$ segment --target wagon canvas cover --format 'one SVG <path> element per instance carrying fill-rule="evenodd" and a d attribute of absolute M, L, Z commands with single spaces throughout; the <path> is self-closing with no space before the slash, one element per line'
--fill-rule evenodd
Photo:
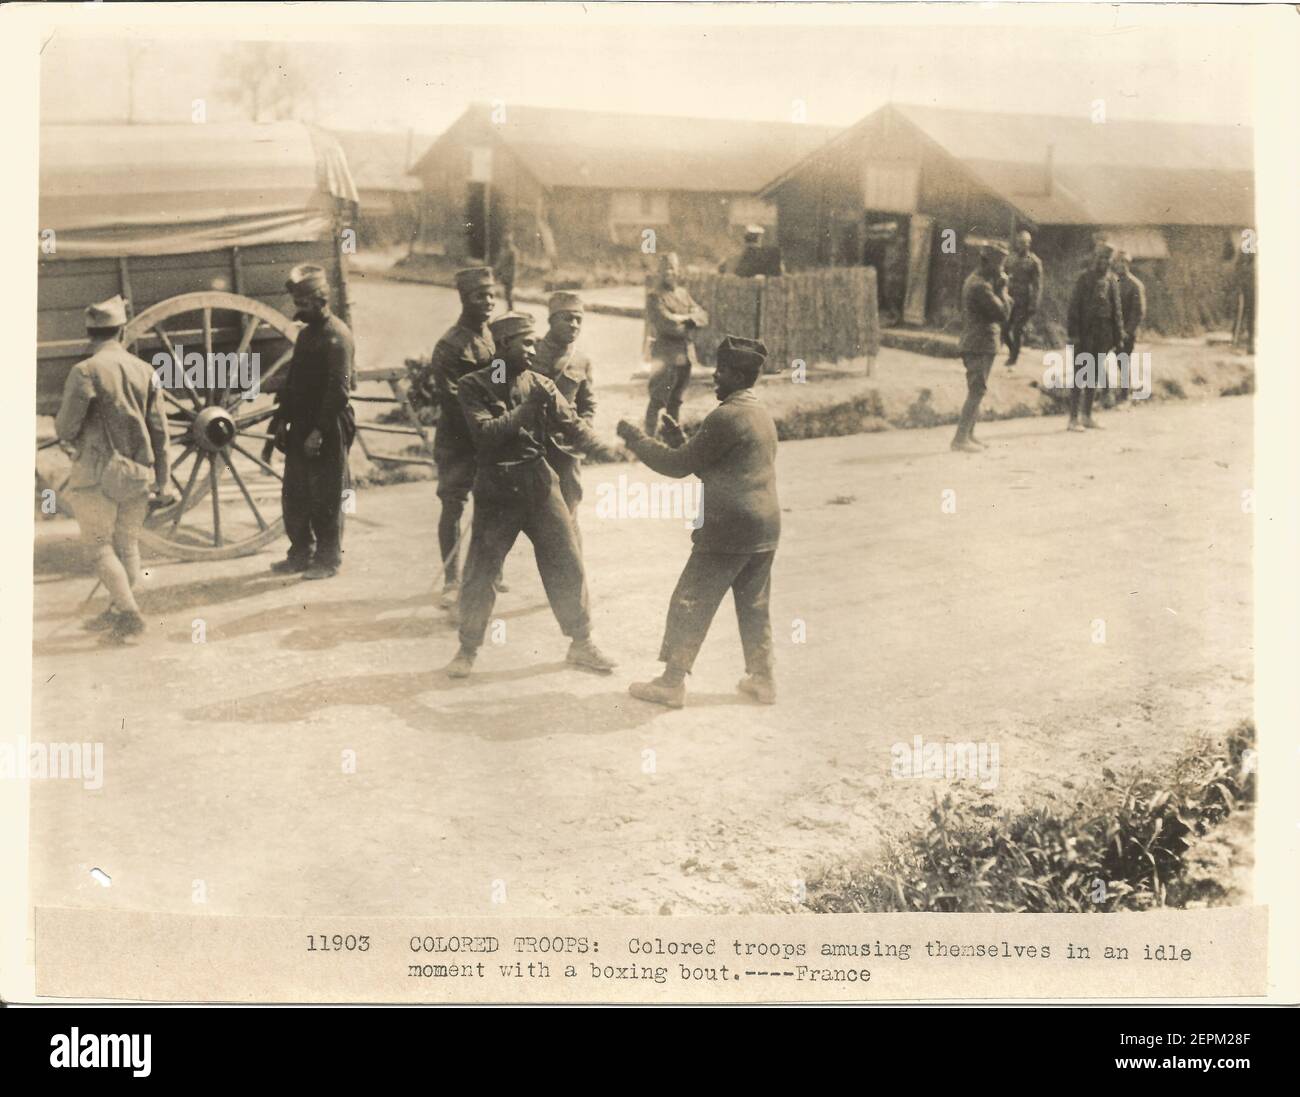
<path fill-rule="evenodd" d="M 41 130 L 40 229 L 54 231 L 54 258 L 73 258 L 185 254 L 261 244 L 320 240 L 332 231 L 335 200 L 357 203 L 356 189 L 335 139 L 299 123 L 229 124 L 46 126 Z"/>

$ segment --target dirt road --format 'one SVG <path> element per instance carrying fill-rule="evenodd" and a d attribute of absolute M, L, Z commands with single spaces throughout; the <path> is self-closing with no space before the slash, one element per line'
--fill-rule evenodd
<path fill-rule="evenodd" d="M 672 713 L 628 698 L 627 681 L 653 673 L 663 611 L 689 543 L 681 520 L 596 517 L 599 486 L 620 474 L 656 482 L 641 465 L 588 468 L 582 521 L 599 640 L 624 664 L 610 679 L 569 670 L 526 545 L 506 563 L 513 590 L 497 602 L 504 643 L 484 646 L 474 677 L 455 683 L 440 673 L 456 641 L 433 607 L 435 502 L 427 482 L 365 491 L 348 529 L 346 570 L 327 584 L 271 578 L 268 555 L 216 565 L 151 566 L 143 598 L 153 631 L 138 650 L 102 650 L 69 619 L 92 580 L 60 574 L 75 559 L 70 522 L 38 525 L 33 740 L 103 742 L 104 787 L 89 792 L 73 781 L 32 782 L 33 885 L 37 902 L 193 912 L 197 894 L 211 913 L 430 913 L 719 912 L 779 906 L 820 863 L 877 845 L 891 829 L 919 821 L 944 782 L 891 777 L 891 745 L 924 741 L 983 741 L 999 745 L 998 803 L 1058 793 L 1110 766 L 1148 761 L 1251 713 L 1251 519 L 1240 503 L 1251 482 L 1251 397 L 1151 406 L 1106 416 L 1104 433 L 1066 434 L 1059 419 L 1024 419 L 983 426 L 991 450 L 977 457 L 949 453 L 947 428 L 782 443 L 778 466 L 786 525 L 774 575 L 773 612 L 782 696 L 774 708 L 751 706 L 733 692 L 741 663 L 733 616 L 724 605 L 698 664 L 687 709 Z M 112 876 L 111 890 L 88 877 L 94 867 Z"/>

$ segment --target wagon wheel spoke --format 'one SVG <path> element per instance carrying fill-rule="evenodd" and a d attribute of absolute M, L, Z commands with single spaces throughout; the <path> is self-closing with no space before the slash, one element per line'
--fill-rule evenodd
<path fill-rule="evenodd" d="M 292 344 L 287 350 L 282 353 L 266 374 L 261 377 L 260 384 L 264 388 L 269 380 L 292 358 L 293 352 Z"/>
<path fill-rule="evenodd" d="M 175 406 L 176 412 L 168 412 L 169 417 L 178 415 L 184 416 L 187 421 L 192 420 L 194 416 L 194 412 L 179 401 L 176 398 L 166 387 L 162 387 L 160 391 L 163 393 L 164 398 L 172 403 Z"/>
<path fill-rule="evenodd" d="M 179 526 L 180 520 L 184 515 L 189 504 L 190 497 L 202 465 L 202 456 L 200 455 L 192 467 L 189 478 L 178 505 L 169 530 L 169 536 L 174 536 Z"/>
<path fill-rule="evenodd" d="M 237 356 L 242 356 L 248 352 L 257 329 L 261 326 L 262 321 L 257 317 L 248 317 L 245 326 L 245 330 L 240 342 L 236 351 Z"/>
<path fill-rule="evenodd" d="M 283 481 L 283 476 L 270 465 L 254 454 L 245 449 L 236 442 L 232 442 L 233 448 L 251 460 L 265 471 Z"/>
<path fill-rule="evenodd" d="M 232 460 L 228 453 L 224 449 L 220 454 L 253 514 L 261 531 L 269 528 Z"/>
<path fill-rule="evenodd" d="M 216 546 L 221 547 L 224 543 L 221 521 L 219 490 L 220 468 L 214 453 L 210 456 L 209 469 L 210 491 L 212 500 L 213 535 Z"/>
<path fill-rule="evenodd" d="M 279 409 L 276 407 L 271 407 L 242 418 L 236 417 L 236 425 L 242 433 L 248 428 L 256 425 L 272 417 Z"/>
<path fill-rule="evenodd" d="M 196 411 L 201 409 L 203 405 L 198 393 L 183 379 L 183 364 L 178 355 L 175 347 L 160 321 L 151 328 L 152 332 L 159 337 L 171 358 L 173 365 L 173 373 L 179 380 L 194 404 Z"/>
<path fill-rule="evenodd" d="M 203 329 L 205 374 L 211 367 L 213 351 L 213 333 L 212 310 L 209 306 L 202 309 Z M 215 387 L 205 390 L 206 404 L 210 406 L 219 402 L 216 397 L 217 389 Z"/>

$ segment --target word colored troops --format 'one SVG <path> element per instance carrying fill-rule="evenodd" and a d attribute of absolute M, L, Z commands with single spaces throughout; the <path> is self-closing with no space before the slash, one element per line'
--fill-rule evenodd
<path fill-rule="evenodd" d="M 485 637 L 495 600 L 494 580 L 521 531 L 530 539 L 547 598 L 564 635 L 571 641 L 566 657 L 568 663 L 605 673 L 616 666 L 592 642 L 585 569 L 572 515 L 563 498 L 558 477 L 545 458 L 549 439 L 559 437 L 583 452 L 608 452 L 552 381 L 531 369 L 537 353 L 533 318 L 512 312 L 493 322 L 491 330 L 499 361 L 461 377 L 457 395 L 477 454 L 471 539 L 460 603 L 458 653 L 446 669 L 450 677 L 467 677 Z"/>
<path fill-rule="evenodd" d="M 352 332 L 330 309 L 327 272 L 319 266 L 301 265 L 293 268 L 285 285 L 294 302 L 295 318 L 305 324 L 297 336 L 283 391 L 278 394 L 276 411 L 270 424 L 276 447 L 286 454 L 281 503 L 290 546 L 286 559 L 271 566 L 278 573 L 303 573 L 304 578 L 316 580 L 333 577 L 342 563 L 343 497 L 350 486 L 349 451 L 356 434 L 355 416 L 350 403 L 354 348 Z"/>
<path fill-rule="evenodd" d="M 773 703 L 776 697 L 769 609 L 771 570 L 780 531 L 780 510 L 776 489 L 775 462 L 778 435 L 772 418 L 753 390 L 767 355 L 765 345 L 754 340 L 727 335 L 718 347 L 714 380 L 718 404 L 687 442 L 672 418 L 664 419 L 664 442 L 653 439 L 625 419 L 618 424 L 619 437 L 650 469 L 673 478 L 697 475 L 702 482 L 702 521 L 692 534 L 693 548 L 671 598 L 659 658 L 665 665 L 660 677 L 629 686 L 632 696 L 671 707 L 684 705 L 686 681 L 724 594 L 732 590 L 747 672 L 737 688 L 761 702 Z"/>
<path fill-rule="evenodd" d="M 145 631 L 145 623 L 133 594 L 140 575 L 139 533 L 147 516 L 151 486 L 159 496 L 165 493 L 170 476 L 166 422 L 161 408 L 162 394 L 154 385 L 153 367 L 128 352 L 120 340 L 126 323 L 125 302 L 119 295 L 84 310 L 91 355 L 74 366 L 68 376 L 55 426 L 61 446 L 74 462 L 65 491 L 80 528 L 81 538 L 94 555 L 95 569 L 111 600 L 107 610 L 84 625 L 91 631 L 106 631 L 113 641 L 122 642 Z"/>

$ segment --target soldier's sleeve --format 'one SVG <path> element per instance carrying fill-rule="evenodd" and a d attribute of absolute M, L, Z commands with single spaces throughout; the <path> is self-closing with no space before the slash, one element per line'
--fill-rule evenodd
<path fill-rule="evenodd" d="M 682 321 L 678 319 L 664 307 L 661 294 L 657 291 L 650 295 L 647 304 L 648 317 L 650 321 L 651 330 L 656 336 L 683 335 L 686 330 Z"/>
<path fill-rule="evenodd" d="M 589 420 L 581 415 L 572 403 L 568 400 L 551 384 L 546 383 L 551 391 L 552 400 L 547 408 L 548 425 L 573 445 L 589 453 L 605 451 L 607 447 L 596 434 L 592 428 Z M 575 395 L 575 399 L 581 394 L 581 388 Z"/>
<path fill-rule="evenodd" d="M 1125 337 L 1125 330 L 1121 297 L 1117 280 L 1112 280 L 1109 292 L 1114 327 L 1113 334 L 1114 347 L 1122 347 Z"/>
<path fill-rule="evenodd" d="M 163 413 L 163 398 L 159 388 L 151 383 L 149 387 L 146 402 L 146 425 L 150 439 L 154 457 L 155 484 L 160 488 L 167 484 L 170 474 L 169 441 L 165 417 Z"/>
<path fill-rule="evenodd" d="M 585 375 L 575 394 L 574 404 L 577 415 L 591 425 L 594 421 L 597 403 L 594 391 L 594 377 L 592 365 L 588 362 L 586 366 Z"/>
<path fill-rule="evenodd" d="M 980 282 L 974 296 L 974 303 L 982 318 L 989 321 L 1007 321 L 1009 314 L 1009 306 L 1006 300 L 994 292 L 993 288 L 985 282 Z"/>
<path fill-rule="evenodd" d="M 1143 283 L 1138 281 L 1136 286 L 1137 290 L 1137 315 L 1131 319 L 1131 330 L 1135 332 L 1143 321 L 1145 317 L 1147 305 L 1146 306 L 1145 289 Z"/>
<path fill-rule="evenodd" d="M 88 408 L 95 395 L 93 380 L 79 362 L 70 372 L 66 381 L 61 405 L 56 417 L 55 426 L 58 438 L 65 442 L 74 442 L 80 434 Z"/>
<path fill-rule="evenodd" d="M 1082 298 L 1084 281 L 1082 276 L 1076 282 L 1072 291 L 1067 314 L 1067 335 L 1072 342 L 1079 336 L 1081 329 Z"/>
<path fill-rule="evenodd" d="M 1043 267 L 1040 257 L 1034 256 L 1033 260 L 1031 280 L 1031 302 L 1032 311 L 1037 312 L 1041 303 L 1043 280 Z"/>
<path fill-rule="evenodd" d="M 488 405 L 487 395 L 477 378 L 464 378 L 457 391 L 457 402 L 466 420 L 470 434 L 476 448 L 486 444 L 498 444 L 516 434 L 522 425 L 534 415 L 533 406 L 526 402 L 502 415 L 496 416 Z"/>
<path fill-rule="evenodd" d="M 663 475 L 679 478 L 694 474 L 700 475 L 723 459 L 732 446 L 732 440 L 723 418 L 715 412 L 706 417 L 700 427 L 682 446 L 674 448 L 643 434 L 629 440 L 625 443 L 647 467 Z"/>
<path fill-rule="evenodd" d="M 325 354 L 324 390 L 315 427 L 324 435 L 330 430 L 349 402 L 349 385 L 352 363 L 351 347 L 346 340 L 335 334 L 329 341 Z"/>

